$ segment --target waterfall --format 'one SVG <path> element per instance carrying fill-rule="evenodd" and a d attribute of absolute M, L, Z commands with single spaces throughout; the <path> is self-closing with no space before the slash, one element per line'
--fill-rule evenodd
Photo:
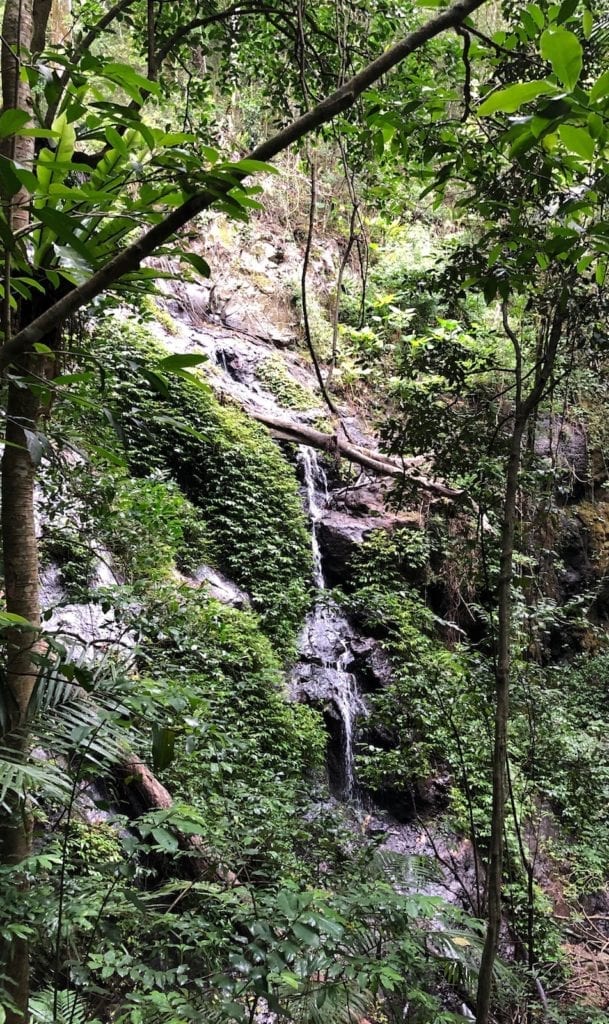
<path fill-rule="evenodd" d="M 332 787 L 341 799 L 347 800 L 353 797 L 355 790 L 353 743 L 356 719 L 368 712 L 358 691 L 356 677 L 348 670 L 353 658 L 350 646 L 353 630 L 338 606 L 327 593 L 318 534 L 318 526 L 328 501 L 327 479 L 314 450 L 306 446 L 300 446 L 298 460 L 303 472 L 304 494 L 311 527 L 311 543 L 313 558 L 313 578 L 319 594 L 315 607 L 308 617 L 301 635 L 299 647 L 301 659 L 293 674 L 292 680 L 296 696 L 317 703 L 324 702 L 339 724 L 338 750 L 330 754 L 329 761 L 330 779 Z"/>
<path fill-rule="evenodd" d="M 311 542 L 313 557 L 313 580 L 317 588 L 322 591 L 326 586 L 323 571 L 322 558 L 318 535 L 318 524 L 322 517 L 328 498 L 327 478 L 323 469 L 319 464 L 316 454 L 313 449 L 302 444 L 299 448 L 299 461 L 302 466 L 306 493 L 306 504 L 311 524 Z"/>

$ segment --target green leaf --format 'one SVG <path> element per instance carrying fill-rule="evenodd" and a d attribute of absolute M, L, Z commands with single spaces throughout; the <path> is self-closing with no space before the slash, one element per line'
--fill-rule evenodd
<path fill-rule="evenodd" d="M 232 1020 L 243 1021 L 247 1018 L 246 1012 L 244 1007 L 237 1003 L 232 1001 L 221 1004 L 224 1014 Z"/>
<path fill-rule="evenodd" d="M 47 196 L 51 184 L 57 181 L 63 181 L 70 168 L 71 161 L 74 151 L 76 136 L 75 127 L 67 123 L 66 114 L 62 113 L 53 123 L 53 130 L 58 133 L 58 141 L 54 150 L 46 148 L 40 151 L 37 163 L 36 172 L 42 194 Z"/>
<path fill-rule="evenodd" d="M 175 853 L 179 848 L 178 840 L 168 830 L 161 828 L 153 828 L 151 834 L 160 848 L 169 853 Z"/>
<path fill-rule="evenodd" d="M 74 229 L 79 222 L 50 206 L 45 206 L 36 210 L 36 216 L 45 226 L 49 227 L 60 242 L 68 244 L 73 249 L 89 263 L 93 264 L 94 256 L 93 250 L 76 234 Z"/>
<path fill-rule="evenodd" d="M 292 925 L 292 931 L 306 946 L 317 946 L 321 942 L 318 933 L 300 922 L 294 922 Z"/>
<path fill-rule="evenodd" d="M 594 102 L 605 97 L 609 92 L 609 71 L 605 71 L 597 80 L 590 91 L 590 98 L 591 102 Z"/>
<path fill-rule="evenodd" d="M 141 372 L 142 374 L 154 390 L 158 392 L 164 398 L 169 399 L 171 395 L 166 379 L 160 374 L 152 370 L 142 367 Z"/>
<path fill-rule="evenodd" d="M 546 80 L 535 80 L 527 83 L 517 83 L 495 92 L 486 98 L 479 108 L 478 115 L 485 116 L 499 111 L 513 113 L 523 105 L 532 101 L 540 95 L 556 91 L 554 86 Z"/>
<path fill-rule="evenodd" d="M 140 92 L 146 92 L 159 95 L 160 89 L 158 83 L 152 81 L 139 74 L 129 65 L 118 63 L 108 63 L 102 70 L 102 75 L 122 87 L 128 94 L 131 98 L 137 101 L 141 99 Z"/>
<path fill-rule="evenodd" d="M 586 160 L 590 161 L 594 155 L 595 143 L 588 131 L 584 128 L 580 128 L 570 125 L 559 125 L 559 134 L 562 142 L 569 151 L 577 154 Z"/>
<path fill-rule="evenodd" d="M 208 357 L 202 353 L 187 353 L 183 354 L 174 354 L 166 357 L 160 360 L 157 365 L 160 371 L 174 372 L 182 369 L 186 367 L 191 367 L 199 365 L 203 362 L 208 361 Z"/>
<path fill-rule="evenodd" d="M 583 52 L 581 44 L 574 33 L 562 28 L 553 28 L 547 30 L 541 35 L 540 50 L 542 57 L 551 63 L 554 72 L 567 90 L 572 91 L 577 83 L 581 74 L 583 59 Z"/>
<path fill-rule="evenodd" d="M 28 630 L 37 630 L 37 628 L 25 618 L 14 613 L 0 611 L 0 627 L 5 628 L 11 626 L 19 626 Z"/>
<path fill-rule="evenodd" d="M 25 439 L 27 449 L 30 455 L 31 460 L 34 466 L 38 466 L 40 463 L 44 454 L 49 454 L 52 450 L 49 441 L 42 433 L 23 428 Z"/>
<path fill-rule="evenodd" d="M 279 174 L 280 172 L 275 166 L 258 160 L 246 158 L 237 162 L 238 163 L 223 165 L 222 169 L 233 170 L 238 170 L 247 174 L 258 173 L 264 173 Z"/>
<path fill-rule="evenodd" d="M 26 124 L 29 119 L 29 114 L 25 111 L 14 108 L 10 108 L 5 110 L 0 116 L 0 138 L 4 138 L 16 134 Z"/>
<path fill-rule="evenodd" d="M 121 156 L 126 157 L 128 156 L 128 149 L 125 140 L 113 126 L 107 126 L 105 130 L 106 138 L 108 142 Z"/>
<path fill-rule="evenodd" d="M 154 723 L 152 729 L 152 745 L 153 765 L 156 770 L 161 771 L 167 768 L 173 762 L 175 751 L 175 742 L 176 734 L 175 729 Z"/>
<path fill-rule="evenodd" d="M 87 382 L 91 381 L 95 375 L 92 371 L 85 371 L 81 372 L 78 372 L 60 375 L 54 378 L 52 382 L 54 386 L 61 386 L 74 383 Z"/>
<path fill-rule="evenodd" d="M 545 22 L 545 17 L 540 7 L 535 3 L 530 3 L 527 7 L 527 11 L 539 29 L 543 29 Z"/>
<path fill-rule="evenodd" d="M 570 18 L 576 10 L 580 0 L 563 0 L 556 19 L 559 25 Z"/>
<path fill-rule="evenodd" d="M 590 39 L 592 32 L 594 21 L 593 16 L 591 10 L 585 9 L 583 13 L 583 30 L 584 36 L 586 40 Z"/>
<path fill-rule="evenodd" d="M 19 192 L 22 186 L 15 172 L 13 163 L 5 157 L 0 156 L 0 193 L 7 198 L 11 198 Z"/>
<path fill-rule="evenodd" d="M 202 257 L 195 253 L 190 252 L 181 254 L 181 259 L 189 263 L 202 277 L 208 279 L 211 275 L 211 271 L 209 265 Z"/>

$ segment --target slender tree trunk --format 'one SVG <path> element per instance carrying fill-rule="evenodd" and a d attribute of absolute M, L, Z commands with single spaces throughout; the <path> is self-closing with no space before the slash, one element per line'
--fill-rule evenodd
<path fill-rule="evenodd" d="M 508 460 L 501 533 L 500 570 L 497 598 L 498 608 L 498 622 L 496 652 L 496 699 L 493 765 L 493 794 L 488 882 L 488 922 L 478 981 L 476 1024 L 488 1024 L 491 1003 L 493 967 L 497 952 L 502 914 L 503 839 L 505 820 L 506 792 L 507 732 L 509 716 L 510 650 L 512 609 L 512 585 L 516 506 L 521 455 L 521 443 L 526 420 L 517 414 L 512 433 Z"/>
<path fill-rule="evenodd" d="M 497 594 L 498 621 L 496 643 L 496 703 L 492 782 L 493 792 L 488 879 L 488 923 L 478 979 L 476 1024 L 488 1024 L 492 997 L 493 966 L 497 955 L 502 915 L 502 883 L 504 830 L 506 818 L 507 772 L 507 735 L 508 731 L 511 659 L 510 648 L 512 612 L 512 586 L 516 507 L 523 435 L 531 418 L 535 415 L 553 373 L 564 324 L 564 297 L 566 293 L 563 287 L 556 309 L 543 327 L 543 344 L 537 348 L 536 359 L 537 372 L 534 385 L 526 397 L 522 397 L 523 365 L 520 343 L 509 325 L 507 302 L 503 304 L 503 323 L 506 334 L 513 344 L 516 359 L 515 402 L 513 428 L 509 447 L 501 531 L 500 566 Z"/>
<path fill-rule="evenodd" d="M 37 628 L 40 624 L 38 547 L 35 528 L 34 505 L 35 469 L 28 448 L 26 431 L 34 431 L 36 423 L 38 400 L 29 389 L 10 382 L 8 386 L 6 441 L 2 458 L 2 503 L 1 518 L 6 606 L 9 612 L 20 615 Z M 18 759 L 26 755 L 27 743 L 26 715 L 36 678 L 36 667 L 32 659 L 38 637 L 38 631 L 15 628 L 6 631 L 4 638 L 6 657 L 6 672 L 3 702 L 7 712 L 8 732 L 4 742 Z M 28 1020 L 29 974 L 29 954 L 27 941 L 19 938 L 1 950 L 0 962 L 10 980 L 9 992 L 17 1010 L 7 1010 L 7 1024 L 22 1024 Z M 30 854 L 31 847 L 31 824 L 26 802 L 14 796 L 0 818 L 0 863 L 17 865 Z"/>
<path fill-rule="evenodd" d="M 6 665 L 3 698 L 7 722 L 7 733 L 3 742 L 17 758 L 25 756 L 28 742 L 26 716 L 36 678 L 36 667 L 32 655 L 36 647 L 40 622 L 38 551 L 34 509 L 35 468 L 28 443 L 36 429 L 39 402 L 31 390 L 15 377 L 28 374 L 38 357 L 25 356 L 14 374 L 7 382 L 5 443 L 1 466 L 1 517 L 4 582 L 7 611 L 27 619 L 33 629 L 10 628 L 4 635 Z M 4 13 L 0 59 L 3 109 L 14 107 L 30 112 L 32 103 L 29 82 L 21 76 L 23 62 L 29 60 L 31 51 L 43 49 L 52 0 L 7 0 Z M 27 1024 L 29 991 L 29 951 L 26 939 L 18 938 L 0 947 L 0 968 L 7 979 L 8 992 L 15 1008 L 6 1008 L 6 1024 Z M 0 863 L 18 866 L 31 852 L 31 828 L 26 802 L 14 796 L 0 818 Z M 30 168 L 34 158 L 34 139 L 15 136 L 3 141 L 0 154 Z M 19 327 L 19 310 L 15 315 L 10 306 L 11 265 L 7 252 L 4 269 L 5 300 L 3 309 L 2 326 L 5 344 Z M 29 194 L 23 189 L 11 201 L 6 217 L 14 233 L 29 224 Z"/>

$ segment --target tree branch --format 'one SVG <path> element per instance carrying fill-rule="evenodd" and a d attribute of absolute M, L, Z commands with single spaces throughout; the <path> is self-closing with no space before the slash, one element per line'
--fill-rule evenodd
<path fill-rule="evenodd" d="M 192 196 L 179 207 L 169 213 L 164 220 L 150 229 L 136 242 L 129 246 L 97 271 L 83 284 L 75 288 L 5 343 L 0 351 L 0 370 L 4 369 L 19 355 L 44 338 L 68 317 L 112 286 L 125 275 L 138 269 L 142 262 L 198 214 L 209 208 L 234 186 L 228 182 L 223 190 L 214 191 L 204 190 Z M 461 0 L 452 7 L 405 37 L 317 105 L 253 150 L 247 158 L 267 162 L 296 142 L 350 108 L 365 90 L 427 42 L 448 29 L 454 28 L 484 4 L 487 0 Z"/>
<path fill-rule="evenodd" d="M 393 462 L 382 454 L 368 451 L 345 441 L 339 434 L 330 435 L 290 420 L 272 416 L 258 410 L 246 409 L 249 415 L 266 426 L 279 438 L 295 443 L 308 445 L 321 450 L 340 454 L 348 460 L 381 476 L 387 476 L 397 479 L 409 479 L 420 489 L 428 492 L 434 496 L 457 500 L 464 496 L 464 491 L 454 489 L 438 481 L 434 481 L 422 476 L 416 467 L 420 464 L 422 458 L 418 457 Z"/>

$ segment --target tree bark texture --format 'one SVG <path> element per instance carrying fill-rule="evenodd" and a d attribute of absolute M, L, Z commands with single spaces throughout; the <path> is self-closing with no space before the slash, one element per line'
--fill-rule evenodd
<path fill-rule="evenodd" d="M 0 57 L 2 92 L 2 109 L 19 108 L 31 114 L 32 110 L 31 88 L 28 82 L 21 79 L 20 73 L 23 61 L 28 61 L 32 43 L 34 11 L 34 0 L 7 0 L 2 25 L 2 39 Z M 34 153 L 34 139 L 22 136 L 13 136 L 3 140 L 0 144 L 0 154 L 17 162 L 28 169 L 32 166 Z M 27 226 L 29 219 L 29 194 L 24 187 L 11 201 L 10 212 L 10 221 L 12 232 L 17 231 Z"/>

